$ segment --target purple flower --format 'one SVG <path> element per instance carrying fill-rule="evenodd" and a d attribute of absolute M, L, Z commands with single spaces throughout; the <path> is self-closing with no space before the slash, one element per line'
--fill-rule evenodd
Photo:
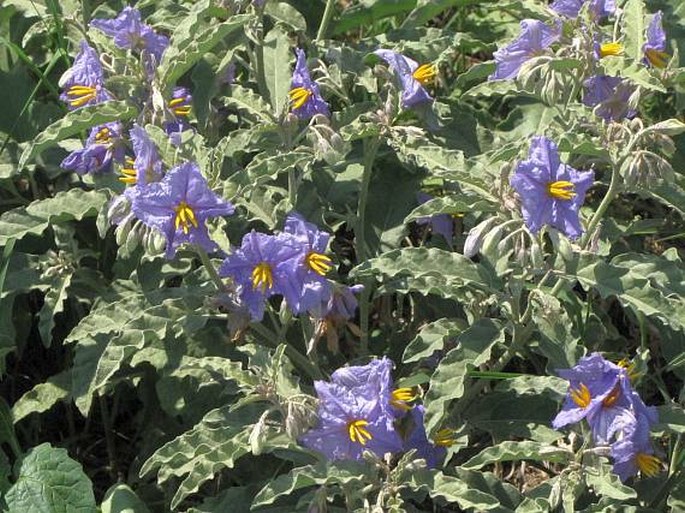
<path fill-rule="evenodd" d="M 91 21 L 90 26 L 100 30 L 114 39 L 114 42 L 119 48 L 143 50 L 154 56 L 157 63 L 159 63 L 163 53 L 169 44 L 169 39 L 165 36 L 157 34 L 150 26 L 142 22 L 141 15 L 137 9 L 127 6 L 119 14 L 117 18 L 108 20 L 98 19 Z"/>
<path fill-rule="evenodd" d="M 232 214 L 235 209 L 232 205 L 212 192 L 196 163 L 187 162 L 170 170 L 161 181 L 127 189 L 127 193 L 132 203 L 132 210 L 136 217 L 146 225 L 158 229 L 166 238 L 166 257 L 171 259 L 180 245 L 186 243 L 199 245 L 207 251 L 213 251 L 218 247 L 209 237 L 205 223 L 208 218 Z"/>
<path fill-rule="evenodd" d="M 325 276 L 333 268 L 332 259 L 325 254 L 330 237 L 329 233 L 319 231 L 315 225 L 306 221 L 300 214 L 293 212 L 286 219 L 284 233 L 293 237 L 293 246 L 298 247 L 299 255 L 292 261 L 293 265 L 288 277 L 288 286 L 283 292 L 289 307 L 296 314 L 327 302 L 331 299 L 331 287 Z"/>
<path fill-rule="evenodd" d="M 559 230 L 571 238 L 578 238 L 583 232 L 578 215 L 579 210 L 584 200 L 586 192 L 592 184 L 594 176 L 593 171 L 579 171 L 566 164 L 560 162 L 557 145 L 544 136 L 535 136 L 532 141 L 527 160 L 520 162 L 510 182 L 521 198 L 523 217 L 527 227 L 533 233 L 537 233 L 546 223 Z"/>
<path fill-rule="evenodd" d="M 577 17 L 581 8 L 588 0 L 556 0 L 551 4 L 550 8 L 561 15 L 573 19 Z M 599 19 L 615 13 L 616 9 L 615 0 L 590 0 L 589 11 L 594 19 Z"/>
<path fill-rule="evenodd" d="M 317 114 L 320 114 L 330 118 L 330 111 L 328 105 L 321 95 L 318 84 L 311 79 L 307 66 L 305 52 L 300 49 L 295 49 L 297 59 L 295 69 L 292 76 L 291 89 L 289 92 L 289 96 L 291 104 L 291 111 L 300 119 L 307 120 Z"/>
<path fill-rule="evenodd" d="M 192 109 L 192 96 L 187 88 L 183 87 L 175 87 L 172 93 L 172 97 L 168 104 L 169 109 L 172 111 L 175 117 L 173 121 L 164 122 L 164 131 L 168 134 L 171 141 L 174 146 L 180 146 L 181 142 L 181 136 L 182 132 L 193 129 L 186 119 L 189 115 Z"/>
<path fill-rule="evenodd" d="M 318 425 L 298 439 L 301 444 L 324 454 L 328 459 L 335 460 L 349 459 L 361 460 L 363 450 L 368 450 L 381 457 L 386 453 L 400 452 L 402 445 L 401 441 L 393 426 L 392 418 L 388 417 L 382 407 L 380 398 L 373 395 L 373 389 L 366 391 L 357 388 L 351 389 L 341 384 L 316 381 L 315 388 L 320 401 L 318 412 L 319 420 Z"/>
<path fill-rule="evenodd" d="M 294 262 L 301 254 L 300 248 L 295 245 L 295 240 L 289 234 L 269 235 L 252 231 L 243 237 L 241 247 L 228 256 L 222 264 L 219 270 L 220 276 L 231 277 L 239 287 L 238 293 L 241 301 L 248 308 L 253 319 L 257 321 L 262 320 L 266 299 L 277 294 L 283 294 L 289 285 L 289 276 L 292 271 Z"/>
<path fill-rule="evenodd" d="M 435 215 L 417 218 L 415 223 L 423 225 L 427 224 L 430 225 L 432 232 L 440 235 L 443 237 L 450 247 L 452 247 L 454 226 L 454 221 L 452 216 L 448 214 L 435 214 Z M 423 192 L 417 192 L 417 198 L 420 204 L 426 203 L 434 197 Z"/>
<path fill-rule="evenodd" d="M 544 54 L 546 49 L 559 39 L 561 35 L 561 28 L 559 24 L 551 27 L 538 20 L 528 19 L 521 21 L 521 32 L 517 38 L 507 46 L 498 50 L 494 54 L 496 72 L 489 76 L 489 80 L 516 78 L 522 65 L 531 58 Z"/>
<path fill-rule="evenodd" d="M 104 89 L 104 73 L 97 52 L 84 41 L 80 43 L 81 48 L 74 61 L 73 65 L 65 74 L 64 91 L 60 96 L 61 100 L 68 104 L 70 109 L 75 109 L 87 105 L 91 105 L 112 99 L 111 95 Z"/>
<path fill-rule="evenodd" d="M 125 154 L 125 148 L 121 135 L 123 128 L 119 122 L 112 122 L 92 128 L 84 148 L 72 152 L 60 163 L 63 169 L 74 171 L 79 174 L 91 173 L 110 170 L 112 161 L 123 163 Z"/>
<path fill-rule="evenodd" d="M 423 405 L 418 405 L 411 410 L 410 415 L 413 426 L 404 444 L 404 451 L 415 449 L 417 457 L 426 460 L 426 465 L 430 468 L 435 468 L 442 465 L 447 454 L 447 447 L 453 445 L 454 441 L 454 432 L 450 429 L 443 429 L 438 432 L 435 441 L 428 440 L 424 425 L 424 419 L 425 409 Z"/>
<path fill-rule="evenodd" d="M 364 285 L 359 285 L 348 286 L 335 283 L 330 284 L 331 290 L 331 294 L 327 301 L 312 306 L 308 309 L 311 315 L 319 319 L 328 318 L 334 321 L 345 321 L 354 318 L 358 304 L 355 294 L 359 294 L 364 289 Z"/>
<path fill-rule="evenodd" d="M 127 166 L 121 170 L 123 176 L 119 180 L 127 184 L 140 184 L 144 185 L 161 180 L 162 176 L 162 162 L 157 148 L 150 138 L 146 131 L 136 124 L 129 132 L 131 137 L 135 157 L 135 160 L 127 159 Z"/>
<path fill-rule="evenodd" d="M 636 110 L 631 108 L 628 102 L 635 89 L 629 82 L 618 77 L 614 77 L 602 75 L 595 75 L 585 80 L 583 84 L 584 88 L 583 103 L 589 107 L 596 107 L 594 110 L 595 114 L 606 121 L 618 121 L 625 118 L 632 119 L 636 114 Z"/>
<path fill-rule="evenodd" d="M 666 35 L 662 23 L 662 12 L 658 11 L 652 18 L 646 32 L 647 40 L 643 47 L 645 58 L 645 63 L 657 68 L 665 68 L 668 62 L 669 55 L 666 52 Z"/>
<path fill-rule="evenodd" d="M 433 99 L 424 87 L 433 81 L 437 74 L 437 67 L 433 64 L 426 64 L 420 65 L 415 61 L 396 52 L 389 50 L 380 49 L 373 52 L 387 62 L 391 69 L 399 79 L 402 91 L 401 100 L 401 104 L 403 108 L 410 108 L 419 104 L 432 101 Z"/>
<path fill-rule="evenodd" d="M 611 455 L 614 461 L 613 471 L 624 482 L 639 472 L 648 477 L 653 477 L 659 473 L 661 466 L 660 460 L 655 456 L 649 433 L 650 427 L 650 419 L 644 416 L 636 415 L 627 425 L 622 438 L 611 445 Z"/>

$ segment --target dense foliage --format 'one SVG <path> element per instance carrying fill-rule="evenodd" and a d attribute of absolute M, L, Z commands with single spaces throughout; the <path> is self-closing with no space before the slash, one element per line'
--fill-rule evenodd
<path fill-rule="evenodd" d="M 11 512 L 232 512 L 685 511 L 685 223 L 685 66 L 685 7 L 680 0 L 359 0 L 142 0 L 130 6 L 118 1 L 4 0 L 0 6 L 0 249 L 0 510 Z"/>

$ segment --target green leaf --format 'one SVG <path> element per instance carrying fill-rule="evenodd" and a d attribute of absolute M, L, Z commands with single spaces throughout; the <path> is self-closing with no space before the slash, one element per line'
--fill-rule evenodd
<path fill-rule="evenodd" d="M 419 27 L 424 25 L 446 10 L 455 7 L 460 7 L 466 5 L 480 3 L 488 3 L 494 0 L 418 0 L 415 7 L 409 14 L 402 24 L 403 27 Z"/>
<path fill-rule="evenodd" d="M 409 343 L 405 349 L 403 357 L 403 362 L 407 363 L 414 362 L 431 355 L 436 351 L 443 350 L 446 341 L 461 333 L 467 327 L 464 321 L 456 319 L 447 319 L 443 318 L 429 323 L 422 327 L 420 331 L 412 342 Z"/>
<path fill-rule="evenodd" d="M 657 123 L 646 128 L 645 131 L 654 132 L 671 136 L 676 136 L 681 134 L 685 132 L 685 123 L 675 118 L 671 118 Z"/>
<path fill-rule="evenodd" d="M 269 482 L 257 495 L 252 504 L 253 508 L 271 504 L 280 497 L 290 495 L 298 490 L 313 486 L 342 485 L 346 487 L 359 488 L 373 479 L 369 466 L 355 461 L 334 461 L 332 462 L 322 462 L 315 465 L 294 468 L 286 474 L 281 475 Z"/>
<path fill-rule="evenodd" d="M 241 86 L 234 83 L 231 87 L 231 95 L 224 98 L 224 104 L 229 107 L 233 107 L 253 121 L 263 123 L 274 123 L 273 115 L 271 111 L 271 107 L 264 101 L 262 97 L 250 89 Z"/>
<path fill-rule="evenodd" d="M 385 0 L 381 1 L 373 0 L 361 0 L 360 2 L 344 10 L 340 18 L 334 26 L 332 31 L 334 35 L 340 34 L 357 28 L 361 26 L 370 25 L 379 20 L 389 17 L 410 12 L 417 4 L 417 0 Z"/>
<path fill-rule="evenodd" d="M 405 485 L 412 490 L 424 490 L 433 498 L 441 498 L 450 503 L 456 503 L 460 508 L 465 509 L 472 508 L 476 511 L 481 511 L 494 509 L 500 507 L 500 501 L 492 495 L 473 488 L 466 482 L 456 477 L 446 475 L 437 470 L 431 470 L 425 468 L 418 469 L 410 474 L 410 479 Z"/>
<path fill-rule="evenodd" d="M 431 435 L 437 431 L 447 415 L 447 407 L 450 402 L 463 396 L 465 388 L 465 383 L 468 371 L 488 361 L 492 347 L 496 344 L 504 341 L 504 334 L 499 323 L 491 319 L 480 319 L 456 337 L 456 347 L 448 352 L 440 362 L 430 381 L 429 389 L 424 399 L 426 429 Z"/>
<path fill-rule="evenodd" d="M 271 17 L 276 21 L 286 24 L 294 30 L 304 32 L 306 31 L 307 27 L 305 18 L 297 9 L 285 2 L 272 2 L 274 1 L 266 3 L 264 11 L 265 14 Z"/>
<path fill-rule="evenodd" d="M 120 483 L 112 486 L 106 493 L 101 506 L 102 513 L 150 513 L 145 504 L 127 484 Z"/>
<path fill-rule="evenodd" d="M 566 449 L 539 442 L 529 441 L 506 441 L 485 449 L 462 465 L 462 468 L 469 469 L 478 469 L 496 462 L 529 460 L 559 463 L 567 463 L 573 459 L 573 453 Z"/>
<path fill-rule="evenodd" d="M 23 169 L 30 160 L 45 149 L 66 138 L 71 137 L 95 126 L 114 121 L 124 121 L 135 117 L 138 113 L 136 108 L 124 101 L 108 101 L 100 104 L 83 107 L 68 113 L 62 118 L 54 122 L 35 138 L 31 144 L 26 147 L 19 160 L 18 168 Z"/>
<path fill-rule="evenodd" d="M 609 465 L 603 464 L 602 465 L 588 466 L 584 467 L 584 475 L 586 483 L 598 495 L 622 501 L 638 497 L 636 491 L 632 488 L 623 484 L 618 476 L 613 473 Z"/>
<path fill-rule="evenodd" d="M 454 215 L 478 212 L 494 212 L 499 208 L 495 203 L 473 196 L 469 196 L 462 194 L 449 195 L 451 196 L 433 198 L 414 209 L 406 218 L 405 223 L 429 216 L 441 214 Z"/>
<path fill-rule="evenodd" d="M 627 0 L 623 8 L 623 16 L 622 18 L 623 28 L 622 32 L 625 38 L 624 46 L 626 55 L 636 62 L 640 62 L 643 57 L 643 46 L 645 42 L 646 18 L 645 6 L 643 0 Z"/>
<path fill-rule="evenodd" d="M 656 431 L 663 431 L 681 434 L 685 434 L 685 410 L 681 407 L 675 404 L 667 404 L 669 405 L 658 406 L 657 408 L 659 413 L 658 420 L 658 424 L 653 429 Z"/>
<path fill-rule="evenodd" d="M 290 89 L 291 79 L 291 72 L 289 64 L 291 61 L 292 53 L 290 41 L 287 33 L 278 24 L 268 32 L 264 39 L 263 51 L 264 76 L 265 84 L 269 94 L 271 104 L 274 112 L 278 115 L 282 113 L 288 100 L 288 93 Z"/>
<path fill-rule="evenodd" d="M 38 384 L 18 399 L 14 404 L 12 408 L 12 416 L 15 423 L 18 422 L 32 413 L 41 413 L 47 411 L 60 401 L 65 401 L 70 400 L 71 396 L 70 390 L 71 386 L 71 371 L 65 371 L 49 378 L 47 382 Z"/>
<path fill-rule="evenodd" d="M 38 327 L 42 342 L 46 347 L 50 347 L 52 340 L 52 331 L 55 325 L 55 316 L 64 311 L 64 303 L 68 298 L 68 290 L 71 284 L 73 274 L 69 273 L 58 277 L 47 291 L 44 297 L 44 302 L 43 306 L 39 312 L 39 320 Z"/>
<path fill-rule="evenodd" d="M 47 442 L 30 450 L 24 458 L 16 464 L 18 476 L 17 480 L 7 493 L 5 497 L 9 513 L 50 512 L 95 513 L 97 509 L 91 483 L 79 463 L 71 459 L 65 449 L 54 448 Z"/>
<path fill-rule="evenodd" d="M 4 398 L 0 397 L 0 444 L 8 444 L 15 456 L 18 457 L 22 454 L 21 448 L 17 439 L 14 428 L 12 413 L 7 403 Z"/>

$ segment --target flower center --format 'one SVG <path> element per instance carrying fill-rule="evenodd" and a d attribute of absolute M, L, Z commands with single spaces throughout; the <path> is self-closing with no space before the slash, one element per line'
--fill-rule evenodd
<path fill-rule="evenodd" d="M 363 446 L 372 439 L 372 435 L 366 428 L 368 422 L 364 420 L 359 419 L 348 422 L 347 427 L 348 435 L 351 441 L 361 444 Z"/>
<path fill-rule="evenodd" d="M 123 176 L 118 178 L 118 180 L 128 185 L 133 185 L 137 183 L 137 172 L 134 167 L 134 161 L 131 157 L 126 157 L 125 162 L 125 166 L 120 170 Z"/>
<path fill-rule="evenodd" d="M 550 182 L 548 185 L 548 193 L 552 198 L 566 201 L 571 200 L 576 196 L 574 189 L 575 187 L 573 183 L 569 181 L 560 181 Z"/>
<path fill-rule="evenodd" d="M 271 265 L 266 262 L 261 262 L 253 269 L 252 274 L 252 279 L 253 289 L 261 288 L 263 294 L 267 289 L 271 289 L 273 286 L 273 276 L 272 272 Z"/>
<path fill-rule="evenodd" d="M 191 105 L 189 105 L 186 97 L 181 97 L 179 98 L 175 98 L 170 101 L 168 105 L 175 115 L 180 116 L 188 116 L 191 111 Z"/>
<path fill-rule="evenodd" d="M 198 223 L 194 212 L 190 206 L 185 201 L 181 201 L 175 209 L 176 214 L 175 219 L 175 230 L 182 228 L 184 234 L 188 234 L 191 227 L 198 228 Z"/>
<path fill-rule="evenodd" d="M 624 49 L 622 44 L 617 42 L 611 42 L 609 43 L 605 43 L 600 45 L 599 53 L 601 58 L 608 56 L 616 56 L 622 54 Z"/>
<path fill-rule="evenodd" d="M 447 428 L 443 428 L 437 432 L 433 440 L 433 443 L 438 446 L 445 447 L 449 447 L 453 445 L 456 441 L 454 437 L 454 430 Z"/>
<path fill-rule="evenodd" d="M 620 389 L 618 383 L 613 389 L 604 399 L 602 403 L 604 407 L 611 407 L 615 404 L 618 399 L 620 395 Z"/>
<path fill-rule="evenodd" d="M 312 93 L 310 90 L 302 87 L 297 87 L 289 90 L 289 96 L 292 108 L 293 109 L 298 109 L 302 107 L 308 100 L 311 97 Z"/>
<path fill-rule="evenodd" d="M 111 139 L 111 134 L 109 128 L 103 127 L 96 133 L 95 138 L 96 143 L 106 145 L 110 143 Z"/>
<path fill-rule="evenodd" d="M 586 408 L 590 404 L 591 400 L 591 394 L 589 390 L 585 385 L 581 383 L 579 389 L 571 389 L 570 396 L 574 403 L 581 408 Z"/>
<path fill-rule="evenodd" d="M 423 64 L 414 71 L 412 75 L 414 79 L 415 79 L 423 85 L 428 85 L 437 76 L 438 72 L 437 66 L 434 64 Z"/>
<path fill-rule="evenodd" d="M 626 370 L 627 373 L 630 380 L 634 380 L 641 374 L 637 370 L 637 365 L 626 358 L 624 358 L 617 363 L 618 366 Z"/>
<path fill-rule="evenodd" d="M 635 458 L 637 466 L 641 473 L 648 477 L 652 477 L 658 474 L 661 466 L 658 458 L 652 455 L 644 453 L 638 453 Z"/>
<path fill-rule="evenodd" d="M 327 273 L 332 269 L 332 262 L 331 258 L 324 254 L 318 253 L 312 251 L 307 254 L 305 258 L 305 263 L 311 270 L 320 275 L 323 276 Z"/>
<path fill-rule="evenodd" d="M 92 100 L 96 98 L 97 91 L 95 87 L 82 85 L 73 85 L 66 93 L 69 98 L 69 104 L 73 107 L 80 107 Z"/>
<path fill-rule="evenodd" d="M 413 388 L 403 387 L 394 390 L 391 395 L 390 404 L 395 407 L 401 410 L 406 411 L 410 410 L 411 406 L 406 404 L 414 400 L 417 396 Z"/>
<path fill-rule="evenodd" d="M 645 55 L 648 60 L 653 67 L 658 68 L 665 68 L 667 64 L 669 55 L 667 53 L 659 50 L 653 49 L 645 49 Z"/>

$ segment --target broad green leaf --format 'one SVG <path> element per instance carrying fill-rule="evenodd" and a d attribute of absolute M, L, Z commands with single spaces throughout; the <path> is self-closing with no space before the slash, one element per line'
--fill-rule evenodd
<path fill-rule="evenodd" d="M 369 466 L 353 461 L 335 461 L 333 462 L 326 462 L 295 468 L 286 474 L 280 475 L 262 488 L 253 501 L 253 507 L 263 506 L 271 504 L 280 497 L 289 495 L 298 490 L 312 486 L 341 485 L 348 487 L 360 487 L 374 479 Z"/>
<path fill-rule="evenodd" d="M 233 107 L 253 121 L 261 123 L 273 123 L 274 119 L 271 111 L 271 107 L 256 93 L 250 89 L 235 84 L 231 86 L 231 95 L 224 98 L 224 104 L 229 107 Z"/>
<path fill-rule="evenodd" d="M 485 466 L 496 462 L 530 460 L 539 461 L 545 461 L 559 463 L 567 463 L 573 459 L 573 453 L 566 449 L 539 442 L 529 441 L 506 441 L 490 447 L 486 448 L 478 454 L 470 459 L 461 466 L 466 469 L 479 469 Z"/>
<path fill-rule="evenodd" d="M 64 371 L 51 377 L 44 383 L 39 383 L 17 400 L 12 407 L 12 416 L 15 423 L 18 422 L 32 413 L 41 413 L 47 411 L 60 401 L 66 401 L 71 399 L 71 371 Z"/>
<path fill-rule="evenodd" d="M 263 153 L 255 157 L 245 169 L 250 184 L 256 185 L 273 180 L 281 173 L 305 164 L 311 161 L 313 157 L 310 153 L 303 151 L 293 151 L 289 152 L 280 152 L 276 154 L 269 154 Z"/>
<path fill-rule="evenodd" d="M 294 30 L 304 32 L 307 28 L 305 17 L 294 7 L 285 2 L 275 2 L 271 1 L 266 3 L 264 13 L 279 22 L 281 22 L 289 26 Z"/>
<path fill-rule="evenodd" d="M 436 433 L 447 415 L 447 408 L 450 402 L 463 396 L 465 389 L 465 384 L 468 371 L 488 361 L 494 345 L 504 341 L 504 334 L 499 323 L 491 319 L 480 319 L 456 337 L 456 347 L 448 352 L 440 362 L 430 381 L 429 389 L 424 399 L 426 429 L 431 434 Z"/>
<path fill-rule="evenodd" d="M 145 504 L 127 484 L 120 483 L 112 486 L 106 493 L 101 506 L 102 513 L 150 513 Z"/>
<path fill-rule="evenodd" d="M 71 459 L 65 449 L 52 447 L 47 442 L 31 449 L 22 460 L 16 463 L 18 478 L 5 497 L 9 513 L 57 512 L 82 513 L 95 513 L 97 509 L 91 483 L 79 463 Z"/>
<path fill-rule="evenodd" d="M 19 161 L 18 168 L 22 170 L 31 159 L 48 147 L 54 145 L 59 141 L 78 134 L 95 126 L 114 121 L 125 121 L 134 117 L 138 114 L 137 109 L 124 101 L 108 101 L 100 104 L 83 107 L 70 112 L 49 126 L 40 134 L 34 140 L 23 152 Z"/>
<path fill-rule="evenodd" d="M 290 89 L 291 79 L 291 72 L 289 64 L 291 62 L 293 52 L 288 35 L 278 24 L 268 32 L 264 39 L 264 44 L 262 48 L 262 54 L 264 70 L 264 79 L 274 113 L 278 116 L 283 112 L 288 100 L 288 93 Z"/>
<path fill-rule="evenodd" d="M 424 468 L 416 471 L 410 474 L 410 479 L 406 486 L 413 490 L 421 490 L 425 491 L 433 498 L 439 498 L 443 499 L 449 503 L 456 503 L 460 508 L 467 509 L 472 508 L 476 511 L 486 511 L 500 507 L 500 501 L 492 495 L 473 488 L 466 482 L 456 477 L 446 475 L 437 470 L 431 470 Z"/>
<path fill-rule="evenodd" d="M 623 33 L 625 40 L 624 46 L 626 55 L 634 61 L 640 62 L 643 57 L 643 46 L 645 42 L 646 22 L 646 16 L 644 0 L 627 0 L 623 8 L 623 18 L 622 16 Z"/>
<path fill-rule="evenodd" d="M 435 351 L 439 351 L 444 349 L 445 342 L 459 334 L 466 328 L 466 323 L 458 319 L 447 319 L 443 318 L 429 323 L 421 328 L 421 330 L 414 339 L 405 349 L 403 357 L 403 362 L 407 363 L 414 362 L 432 355 Z"/>
<path fill-rule="evenodd" d="M 653 429 L 657 431 L 664 431 L 674 433 L 685 434 L 685 410 L 681 407 L 675 404 L 669 404 L 658 407 L 659 417 L 658 423 Z"/>
<path fill-rule="evenodd" d="M 429 216 L 441 214 L 454 215 L 479 212 L 494 212 L 499 208 L 495 203 L 473 196 L 459 194 L 442 197 L 437 197 L 430 200 L 414 209 L 406 218 L 405 222 L 413 221 Z"/>
<path fill-rule="evenodd" d="M 405 19 L 402 25 L 404 27 L 419 27 L 424 25 L 432 20 L 441 13 L 446 10 L 452 8 L 458 8 L 465 5 L 476 4 L 483 4 L 493 2 L 495 0 L 418 0 L 415 7 Z"/>
<path fill-rule="evenodd" d="M 685 123 L 675 118 L 671 118 L 654 124 L 648 127 L 646 131 L 654 132 L 671 136 L 676 136 L 681 134 L 685 132 Z"/>
<path fill-rule="evenodd" d="M 632 488 L 623 484 L 619 478 L 611 470 L 611 466 L 602 463 L 601 465 L 585 467 L 584 477 L 587 485 L 592 488 L 597 495 L 623 501 L 637 497 L 636 491 Z"/>
<path fill-rule="evenodd" d="M 59 277 L 53 281 L 52 285 L 47 291 L 44 297 L 44 303 L 39 313 L 39 322 L 38 327 L 42 342 L 46 347 L 50 347 L 52 340 L 52 331 L 55 325 L 55 316 L 64 311 L 64 304 L 68 297 L 68 291 L 74 274 L 70 273 Z"/>
<path fill-rule="evenodd" d="M 410 12 L 416 5 L 417 0 L 385 0 L 381 1 L 373 0 L 361 0 L 360 2 L 344 10 L 340 18 L 333 26 L 332 32 L 336 35 L 355 29 L 361 26 L 373 24 L 376 21 L 389 17 Z"/>

